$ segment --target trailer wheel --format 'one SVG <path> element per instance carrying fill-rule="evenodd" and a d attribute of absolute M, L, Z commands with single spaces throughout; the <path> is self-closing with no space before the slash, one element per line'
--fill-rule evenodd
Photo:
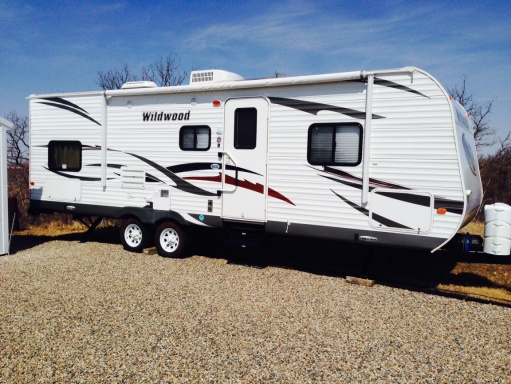
<path fill-rule="evenodd" d="M 186 234 L 179 225 L 171 222 L 165 222 L 158 226 L 155 235 L 155 243 L 159 255 L 165 257 L 172 257 L 179 258 L 184 254 L 188 241 Z"/>
<path fill-rule="evenodd" d="M 141 252 L 144 247 L 146 246 L 148 238 L 148 232 L 144 225 L 137 219 L 132 218 L 123 221 L 120 234 L 121 242 L 125 250 L 133 252 Z"/>

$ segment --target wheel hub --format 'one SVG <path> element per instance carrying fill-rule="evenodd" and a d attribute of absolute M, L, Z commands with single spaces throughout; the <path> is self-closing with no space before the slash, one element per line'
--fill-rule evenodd
<path fill-rule="evenodd" d="M 127 243 L 131 246 L 135 247 L 140 244 L 140 243 L 142 239 L 142 232 L 140 228 L 135 225 L 131 225 L 127 227 L 125 234 L 125 238 Z"/>
<path fill-rule="evenodd" d="M 171 229 L 168 229 L 161 233 L 160 240 L 163 249 L 168 252 L 172 252 L 178 247 L 179 243 L 179 238 L 177 232 Z"/>

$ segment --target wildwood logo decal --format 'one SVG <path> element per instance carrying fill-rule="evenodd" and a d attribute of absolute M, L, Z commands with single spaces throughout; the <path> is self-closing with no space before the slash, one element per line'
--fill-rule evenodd
<path fill-rule="evenodd" d="M 143 117 L 143 121 L 176 121 L 189 120 L 190 118 L 190 111 L 189 111 L 185 113 L 168 113 L 161 111 L 163 112 L 144 112 L 142 113 Z"/>

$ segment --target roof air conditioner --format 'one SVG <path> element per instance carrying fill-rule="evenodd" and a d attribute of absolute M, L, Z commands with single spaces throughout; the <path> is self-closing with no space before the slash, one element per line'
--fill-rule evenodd
<path fill-rule="evenodd" d="M 223 70 L 203 70 L 199 71 L 192 71 L 190 77 L 190 84 L 211 83 L 223 82 L 228 81 L 235 81 L 244 80 L 244 78 L 237 74 Z"/>

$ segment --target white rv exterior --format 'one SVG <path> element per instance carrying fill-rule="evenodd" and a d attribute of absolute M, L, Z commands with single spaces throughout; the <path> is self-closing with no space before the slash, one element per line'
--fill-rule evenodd
<path fill-rule="evenodd" d="M 32 212 L 65 212 L 86 216 L 100 216 L 126 219 L 121 234 L 124 247 L 137 252 L 154 236 L 160 255 L 180 254 L 187 239 L 185 228 L 190 225 L 223 228 L 232 224 L 251 225 L 269 233 L 316 237 L 342 241 L 438 250 L 473 218 L 481 202 L 482 190 L 471 123 L 466 112 L 432 76 L 417 68 L 407 67 L 402 69 L 253 80 L 244 80 L 241 76 L 218 70 L 192 72 L 190 85 L 160 88 L 149 82 L 131 83 L 119 90 L 30 96 L 31 152 L 30 172 Z"/>

